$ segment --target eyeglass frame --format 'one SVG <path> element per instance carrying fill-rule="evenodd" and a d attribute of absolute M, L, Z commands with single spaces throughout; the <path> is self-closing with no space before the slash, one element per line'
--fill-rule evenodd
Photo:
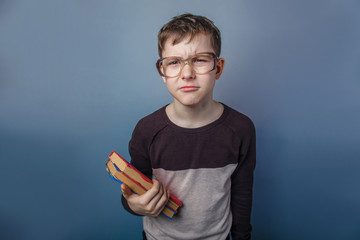
<path fill-rule="evenodd" d="M 173 78 L 174 77 L 178 77 L 181 73 L 186 64 L 188 64 L 195 73 L 200 75 L 208 73 L 214 70 L 216 67 L 217 61 L 220 59 L 212 52 L 200 52 L 184 60 L 180 57 L 174 56 L 167 57 L 158 59 L 156 63 L 156 66 L 159 73 L 162 77 L 169 77 Z M 208 54 L 212 56 L 214 60 L 214 65 L 212 69 L 204 73 L 197 73 L 193 67 L 192 64 L 189 63 L 189 60 L 198 55 L 202 55 L 200 54 Z M 160 68 L 161 64 L 162 61 L 167 58 L 173 58 L 171 57 L 175 57 L 180 59 L 184 63 L 180 70 L 178 74 L 174 76 L 167 76 L 161 72 Z"/>

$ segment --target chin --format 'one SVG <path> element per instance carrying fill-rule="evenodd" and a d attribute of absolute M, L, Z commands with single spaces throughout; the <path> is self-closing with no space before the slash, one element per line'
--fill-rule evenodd
<path fill-rule="evenodd" d="M 197 99 L 192 99 L 194 100 L 186 100 L 178 101 L 179 103 L 185 106 L 189 107 L 193 107 L 198 105 L 202 102 L 201 101 Z"/>
<path fill-rule="evenodd" d="M 208 97 L 198 96 L 190 95 L 190 94 L 186 96 L 182 96 L 176 97 L 174 95 L 174 100 L 175 100 L 179 103 L 184 106 L 191 107 L 197 106 L 205 104 L 209 101 L 211 101 L 212 98 Z"/>

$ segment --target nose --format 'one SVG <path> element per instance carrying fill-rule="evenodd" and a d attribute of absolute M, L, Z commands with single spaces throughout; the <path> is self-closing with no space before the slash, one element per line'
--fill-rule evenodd
<path fill-rule="evenodd" d="M 189 80 L 194 79 L 196 74 L 195 73 L 193 69 L 188 62 L 185 62 L 185 63 L 181 72 L 181 78 L 185 80 Z"/>

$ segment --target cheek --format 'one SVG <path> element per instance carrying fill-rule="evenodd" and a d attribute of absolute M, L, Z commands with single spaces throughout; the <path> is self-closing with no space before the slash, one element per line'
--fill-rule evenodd
<path fill-rule="evenodd" d="M 164 82 L 169 92 L 171 92 L 175 91 L 176 87 L 175 83 L 173 81 L 165 80 L 164 78 Z"/>
<path fill-rule="evenodd" d="M 208 88 L 213 88 L 215 85 L 217 78 L 216 80 L 216 76 L 215 71 L 214 73 L 210 73 L 212 74 L 206 79 L 205 78 L 203 82 L 207 89 Z"/>

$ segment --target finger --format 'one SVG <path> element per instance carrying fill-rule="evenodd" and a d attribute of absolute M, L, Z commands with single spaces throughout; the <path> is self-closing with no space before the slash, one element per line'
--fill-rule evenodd
<path fill-rule="evenodd" d="M 164 189 L 163 185 L 159 182 L 155 180 L 154 183 L 153 187 L 149 190 L 150 192 L 153 196 L 148 203 L 148 206 L 152 213 L 154 211 L 157 204 L 159 200 L 163 195 L 164 193 Z"/>
<path fill-rule="evenodd" d="M 166 206 L 167 203 L 169 199 L 169 194 L 168 196 L 169 192 L 165 189 L 164 188 L 164 193 L 160 199 L 159 200 L 157 204 L 156 209 L 158 209 L 157 213 L 155 214 L 159 215 L 163 210 Z"/>
<path fill-rule="evenodd" d="M 154 179 L 153 181 L 153 185 L 146 193 L 142 195 L 143 201 L 143 202 L 148 204 L 149 203 L 153 200 L 160 191 L 161 189 L 161 183 L 158 181 Z"/>
<path fill-rule="evenodd" d="M 157 204 L 157 208 L 161 208 L 161 210 L 164 208 L 167 203 L 169 199 L 169 191 L 164 187 L 163 193 Z"/>
<path fill-rule="evenodd" d="M 167 202 L 168 202 L 169 194 L 169 193 L 163 185 L 162 188 L 161 193 L 158 194 L 156 199 L 156 201 L 154 197 L 154 202 L 153 200 L 152 204 L 156 204 L 154 206 L 153 214 L 154 216 L 158 216 L 164 208 Z"/>
<path fill-rule="evenodd" d="M 168 194 L 166 188 L 160 182 L 159 185 L 159 190 L 157 190 L 157 194 L 151 200 L 148 205 L 148 211 L 151 216 L 158 216 L 165 206 L 167 202 L 168 196 Z M 155 191 L 155 190 L 157 186 L 155 186 L 153 191 Z"/>
<path fill-rule="evenodd" d="M 123 195 L 125 199 L 127 199 L 133 194 L 131 190 L 126 184 L 122 184 L 121 186 L 121 190 Z"/>

